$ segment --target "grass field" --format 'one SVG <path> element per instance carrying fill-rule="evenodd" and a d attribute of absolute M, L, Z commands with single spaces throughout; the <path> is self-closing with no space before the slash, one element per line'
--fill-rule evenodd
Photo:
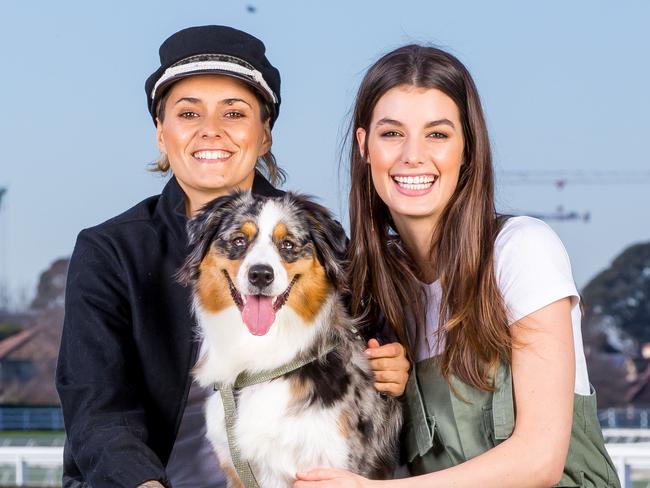
<path fill-rule="evenodd" d="M 63 446 L 65 438 L 64 431 L 0 431 L 0 447 L 5 446 Z"/>

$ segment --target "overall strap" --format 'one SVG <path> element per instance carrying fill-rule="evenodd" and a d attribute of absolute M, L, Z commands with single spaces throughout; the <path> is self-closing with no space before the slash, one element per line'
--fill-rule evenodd
<path fill-rule="evenodd" d="M 418 384 L 417 373 L 417 364 L 415 361 L 411 367 L 412 369 L 408 379 L 405 392 L 406 404 L 406 408 L 408 408 L 408 415 L 413 431 L 413 436 L 415 440 L 415 449 L 408 449 L 407 457 L 409 462 L 413 461 L 416 453 L 420 456 L 424 456 L 434 445 L 434 438 L 433 433 L 435 426 L 435 419 L 432 419 L 434 425 L 429 426 L 423 398 Z"/>
<path fill-rule="evenodd" d="M 503 365 L 497 369 L 495 388 L 492 399 L 492 408 L 495 440 L 504 440 L 511 436 L 514 429 L 515 420 L 511 369 L 509 365 Z"/>
<path fill-rule="evenodd" d="M 235 440 L 234 432 L 237 408 L 234 390 L 269 381 L 284 375 L 326 355 L 334 349 L 335 343 L 328 343 L 325 349 L 318 355 L 309 356 L 289 362 L 275 369 L 252 373 L 245 371 L 239 374 L 236 379 L 234 385 L 223 383 L 215 383 L 214 390 L 219 390 L 224 409 L 225 424 L 229 448 L 233 464 L 242 483 L 247 488 L 259 488 L 259 485 L 253 473 L 249 463 L 242 458 L 241 451 Z"/>

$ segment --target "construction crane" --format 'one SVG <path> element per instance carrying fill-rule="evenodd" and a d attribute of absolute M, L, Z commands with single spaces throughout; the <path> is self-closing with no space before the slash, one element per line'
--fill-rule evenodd
<path fill-rule="evenodd" d="M 650 184 L 650 171 L 644 170 L 614 170 L 608 171 L 574 170 L 557 171 L 551 170 L 519 170 L 515 171 L 504 171 L 497 173 L 498 183 L 506 185 L 553 185 L 559 192 L 569 185 L 613 185 Z M 562 205 L 558 205 L 555 212 L 524 212 L 527 214 L 544 220 L 589 222 L 592 214 L 588 211 L 580 212 L 572 210 L 566 210 Z"/>
<path fill-rule="evenodd" d="M 623 184 L 646 184 L 650 183 L 650 171 L 642 170 L 615 170 L 607 171 L 573 170 L 558 171 L 552 170 L 532 170 L 528 171 L 524 170 L 509 170 L 500 172 L 497 175 L 499 182 L 509 184 L 543 185 L 552 184 L 561 189 L 570 183 L 573 185 L 600 185 Z"/>

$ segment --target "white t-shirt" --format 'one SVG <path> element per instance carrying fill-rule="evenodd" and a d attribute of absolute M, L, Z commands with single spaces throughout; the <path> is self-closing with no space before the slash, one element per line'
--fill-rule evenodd
<path fill-rule="evenodd" d="M 575 387 L 574 391 L 579 394 L 588 395 L 590 390 L 581 334 L 581 323 L 580 298 L 573 279 L 570 262 L 564 246 L 553 230 L 544 222 L 534 218 L 522 216 L 508 219 L 495 240 L 494 261 L 496 280 L 506 306 L 510 326 L 526 316 L 562 298 L 571 297 L 572 307 L 571 311 L 576 367 Z M 437 341 L 440 302 L 442 293 L 440 283 L 437 281 L 426 286 L 428 306 L 424 332 L 418 335 L 424 338 L 416 347 L 416 360 L 425 359 L 441 353 L 441 348 Z"/>

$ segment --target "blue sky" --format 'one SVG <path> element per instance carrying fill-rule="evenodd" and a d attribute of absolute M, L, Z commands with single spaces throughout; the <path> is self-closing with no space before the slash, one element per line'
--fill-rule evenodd
<path fill-rule="evenodd" d="M 643 171 L 650 170 L 647 142 L 650 131 L 650 62 L 650 2 L 550 1 L 541 2 L 333 1 L 324 2 L 256 0 L 202 1 L 45 1 L 3 0 L 0 10 L 0 58 L 2 62 L 0 117 L 0 185 L 10 188 L 0 210 L 0 283 L 10 289 L 14 297 L 32 294 L 38 276 L 55 258 L 70 255 L 78 231 L 107 219 L 159 190 L 165 182 L 145 169 L 158 156 L 153 127 L 145 105 L 144 80 L 157 66 L 157 48 L 168 35 L 190 25 L 225 24 L 245 30 L 265 40 L 269 57 L 282 73 L 282 110 L 274 131 L 274 152 L 289 175 L 286 187 L 317 196 L 346 221 L 346 178 L 339 171 L 339 150 L 353 96 L 364 70 L 383 52 L 409 42 L 429 43 L 448 49 L 468 66 L 478 86 L 488 120 L 497 172 L 520 170 Z M 605 177 L 588 185 L 571 184 L 558 191 L 552 184 L 535 186 L 500 184 L 497 193 L 499 209 L 506 212 L 553 212 L 559 204 L 568 210 L 591 211 L 592 222 L 551 223 L 567 246 L 578 285 L 582 286 L 629 244 L 650 240 L 647 210 L 650 206 L 650 182 L 621 185 Z"/>

